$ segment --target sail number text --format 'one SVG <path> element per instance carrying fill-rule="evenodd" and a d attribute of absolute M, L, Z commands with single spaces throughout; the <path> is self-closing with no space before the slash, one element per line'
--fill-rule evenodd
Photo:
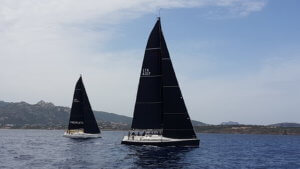
<path fill-rule="evenodd" d="M 142 75 L 145 76 L 149 76 L 151 73 L 148 68 L 143 68 L 142 71 Z"/>

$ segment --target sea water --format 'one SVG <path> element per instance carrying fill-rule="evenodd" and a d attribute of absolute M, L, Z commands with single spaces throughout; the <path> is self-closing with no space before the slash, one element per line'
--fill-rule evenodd
<path fill-rule="evenodd" d="M 219 168 L 223 169 L 246 168 L 288 168 L 295 169 L 300 168 L 300 136 L 278 135 L 250 135 L 228 134 L 197 134 L 201 141 L 199 148 L 180 148 L 172 147 L 136 146 L 120 145 L 122 137 L 128 132 L 108 131 L 102 131 L 102 138 L 96 139 L 78 140 L 62 137 L 64 130 L 26 130 L 0 129 L 0 169 L 13 169 L 20 168 L 24 169 L 31 168 L 43 169 L 60 168 L 64 169 L 89 168 L 93 169 L 106 168 L 199 168 Z"/>

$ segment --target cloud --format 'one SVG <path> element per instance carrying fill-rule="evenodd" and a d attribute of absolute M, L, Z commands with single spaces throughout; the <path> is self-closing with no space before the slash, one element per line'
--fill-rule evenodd
<path fill-rule="evenodd" d="M 281 122 L 299 122 L 300 116 L 299 112 L 300 92 L 299 88 L 300 80 L 300 62 L 299 57 L 294 57 L 290 58 L 278 58 L 270 60 L 266 60 L 258 71 L 242 76 L 231 76 L 213 77 L 199 80 L 185 77 L 183 80 L 190 83 L 183 83 L 184 94 L 190 110 L 196 119 L 201 119 L 206 122 L 209 122 L 213 124 L 218 124 L 224 121 L 238 121 L 245 124 L 269 124 Z"/>
<path fill-rule="evenodd" d="M 22 100 L 33 103 L 42 99 L 53 102 L 56 104 L 70 106 L 74 83 L 81 72 L 94 109 L 114 112 L 122 114 L 131 115 L 136 94 L 138 74 L 140 70 L 143 53 L 143 49 L 117 51 L 105 51 L 104 47 L 108 45 L 114 45 L 113 41 L 119 37 L 116 29 L 120 23 L 124 23 L 150 13 L 156 13 L 159 8 L 169 9 L 180 8 L 194 8 L 212 6 L 225 8 L 243 16 L 262 9 L 265 3 L 264 1 L 224 0 L 209 1 L 204 0 L 107 0 L 28 0 L 0 0 L 0 72 L 1 84 L 0 91 L 1 99 L 9 101 L 18 101 Z"/>
<path fill-rule="evenodd" d="M 228 8 L 232 13 L 237 14 L 241 16 L 246 16 L 253 12 L 256 12 L 262 10 L 265 5 L 266 5 L 266 1 L 257 1 L 247 0 L 243 1 L 235 0 L 222 0 L 217 2 L 217 5 L 223 7 L 228 7 Z"/>

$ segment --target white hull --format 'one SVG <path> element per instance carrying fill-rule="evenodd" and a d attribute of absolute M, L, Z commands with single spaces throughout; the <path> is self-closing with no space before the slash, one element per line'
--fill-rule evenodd
<path fill-rule="evenodd" d="M 101 135 L 99 134 L 92 134 L 80 132 L 69 133 L 65 132 L 63 136 L 65 137 L 72 138 L 86 139 L 89 138 L 101 138 Z"/>
<path fill-rule="evenodd" d="M 164 137 L 161 135 L 147 135 L 145 136 L 124 136 L 123 140 L 122 141 L 123 144 L 138 145 L 149 145 L 166 146 L 199 146 L 199 141 L 197 138 L 185 139 L 177 139 Z"/>

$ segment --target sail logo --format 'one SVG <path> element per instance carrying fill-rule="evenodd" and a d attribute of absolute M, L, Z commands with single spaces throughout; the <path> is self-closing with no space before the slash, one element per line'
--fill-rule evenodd
<path fill-rule="evenodd" d="M 77 99 L 74 99 L 73 102 L 81 102 Z"/>
<path fill-rule="evenodd" d="M 70 121 L 71 124 L 84 124 L 83 121 Z"/>
<path fill-rule="evenodd" d="M 148 68 L 143 68 L 142 71 L 142 75 L 145 76 L 150 76 L 151 73 Z"/>

